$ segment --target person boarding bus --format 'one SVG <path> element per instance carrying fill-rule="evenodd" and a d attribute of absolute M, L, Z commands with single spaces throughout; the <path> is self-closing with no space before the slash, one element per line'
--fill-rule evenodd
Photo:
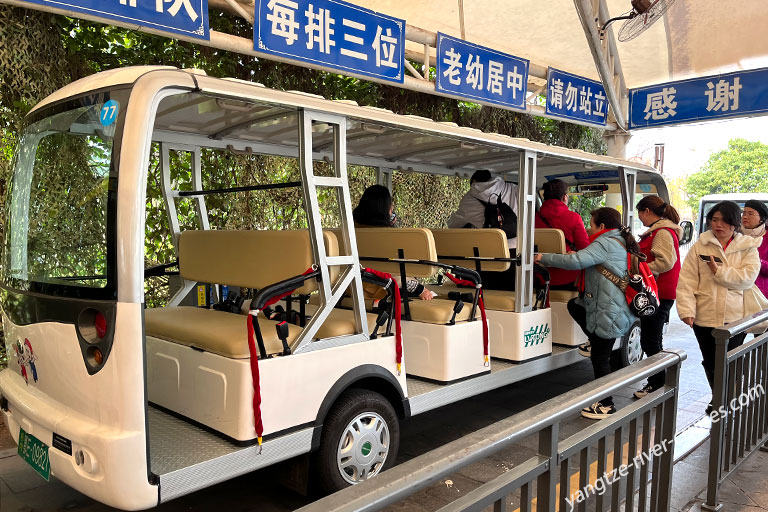
<path fill-rule="evenodd" d="M 679 224 L 680 218 L 675 208 L 656 195 L 643 197 L 637 204 L 638 217 L 648 230 L 640 236 L 639 247 L 645 256 L 649 266 L 655 277 L 658 288 L 659 306 L 654 315 L 640 318 L 641 328 L 641 346 L 647 356 L 655 355 L 663 349 L 663 327 L 669 320 L 669 313 L 674 303 L 681 264 L 679 254 L 679 240 L 683 233 L 683 229 Z M 635 392 L 634 396 L 639 399 L 662 387 L 664 383 L 664 371 L 649 377 L 647 384 L 641 389 Z"/>
<path fill-rule="evenodd" d="M 590 222 L 590 244 L 583 250 L 568 254 L 536 254 L 534 261 L 546 266 L 583 271 L 583 288 L 580 287 L 580 296 L 568 301 L 568 311 L 592 343 L 590 355 L 596 380 L 617 370 L 611 356 L 615 339 L 627 333 L 636 319 L 628 306 L 624 292 L 600 272 L 599 265 L 616 275 L 623 276 L 627 275 L 627 252 L 639 253 L 640 249 L 628 228 L 622 226 L 620 213 L 616 209 L 603 207 L 592 211 Z M 603 419 L 616 412 L 612 397 L 608 396 L 581 411 L 582 416 L 591 419 Z"/>

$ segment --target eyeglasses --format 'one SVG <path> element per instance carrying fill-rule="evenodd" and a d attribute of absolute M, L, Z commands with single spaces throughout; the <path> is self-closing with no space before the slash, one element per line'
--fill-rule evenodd
<path fill-rule="evenodd" d="M 747 211 L 743 211 L 741 215 L 743 216 L 754 217 L 758 217 L 761 215 L 757 212 L 753 211 L 749 212 Z"/>

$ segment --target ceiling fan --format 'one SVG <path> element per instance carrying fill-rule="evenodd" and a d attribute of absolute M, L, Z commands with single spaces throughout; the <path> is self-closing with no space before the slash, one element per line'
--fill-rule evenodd
<path fill-rule="evenodd" d="M 626 20 L 618 31 L 618 41 L 625 42 L 634 39 L 647 29 L 659 19 L 676 0 L 631 0 L 632 10 L 620 16 L 609 19 L 600 30 L 600 36 L 602 40 L 605 36 L 605 33 L 608 26 L 615 21 L 622 20 Z"/>

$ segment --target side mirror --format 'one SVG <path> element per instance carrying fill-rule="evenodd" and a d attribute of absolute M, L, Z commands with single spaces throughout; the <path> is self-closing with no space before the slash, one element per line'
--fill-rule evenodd
<path fill-rule="evenodd" d="M 684 245 L 689 243 L 693 239 L 694 229 L 693 225 L 691 221 L 683 221 L 679 224 L 683 229 L 683 234 L 679 241 L 679 245 Z"/>

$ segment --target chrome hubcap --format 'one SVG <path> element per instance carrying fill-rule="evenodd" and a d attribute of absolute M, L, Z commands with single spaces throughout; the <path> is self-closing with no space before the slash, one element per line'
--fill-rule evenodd
<path fill-rule="evenodd" d="M 390 435 L 387 423 L 380 415 L 372 412 L 366 412 L 359 415 L 350 422 L 345 429 L 340 440 L 337 452 L 337 466 L 343 479 L 350 484 L 358 483 L 374 476 L 379 473 L 386 461 L 390 446 Z"/>
<path fill-rule="evenodd" d="M 639 325 L 633 327 L 629 333 L 627 347 L 629 365 L 634 364 L 640 361 L 643 357 L 643 352 L 640 339 L 641 337 L 641 330 Z"/>

